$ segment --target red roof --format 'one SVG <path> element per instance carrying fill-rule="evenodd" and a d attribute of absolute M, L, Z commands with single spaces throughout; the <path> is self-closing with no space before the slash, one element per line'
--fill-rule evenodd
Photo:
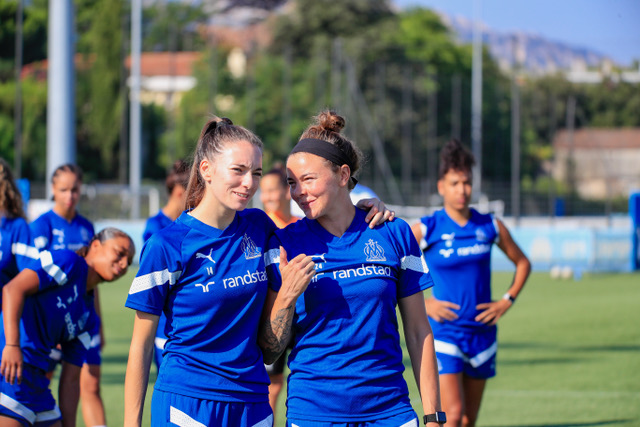
<path fill-rule="evenodd" d="M 201 54 L 198 52 L 143 52 L 141 55 L 141 76 L 148 76 L 172 75 L 177 76 L 192 76 L 193 64 L 199 59 Z M 48 60 L 43 60 L 36 62 L 24 65 L 21 72 L 21 78 L 32 77 L 40 81 L 47 80 Z M 88 60 L 84 54 L 76 54 L 74 60 L 76 70 L 89 68 L 92 62 L 91 55 Z M 130 67 L 130 57 L 127 57 L 125 63 L 128 70 Z"/>
<path fill-rule="evenodd" d="M 573 147 L 576 149 L 626 149 L 631 148 L 636 149 L 640 149 L 640 128 L 584 128 L 573 131 Z M 571 144 L 568 130 L 559 130 L 555 135 L 553 142 L 554 148 L 562 148 L 569 149 Z"/>

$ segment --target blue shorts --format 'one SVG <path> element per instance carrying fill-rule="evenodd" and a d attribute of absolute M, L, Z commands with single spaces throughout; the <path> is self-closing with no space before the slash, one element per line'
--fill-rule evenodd
<path fill-rule="evenodd" d="M 434 335 L 434 342 L 438 365 L 439 374 L 453 374 L 462 373 L 473 378 L 482 379 L 487 379 L 496 375 L 495 365 L 497 350 L 497 327 L 490 328 L 485 331 L 462 331 L 457 329 L 440 327 Z"/>
<path fill-rule="evenodd" d="M 90 345 L 86 352 L 84 364 L 95 365 L 101 365 L 101 346 L 100 325 L 100 321 L 94 323 L 94 326 L 88 332 L 91 338 Z"/>
<path fill-rule="evenodd" d="M 420 425 L 417 414 L 412 410 L 400 414 L 385 418 L 374 420 L 359 422 L 355 421 L 347 422 L 337 422 L 317 421 L 303 420 L 292 418 L 287 419 L 287 427 L 419 427 Z"/>
<path fill-rule="evenodd" d="M 232 426 L 237 427 L 273 427 L 274 420 L 272 411 L 268 401 L 257 403 L 224 402 L 190 397 L 158 390 L 154 390 L 152 399 L 151 414 L 151 427 L 173 425 L 180 427 Z"/>
<path fill-rule="evenodd" d="M 22 425 L 43 427 L 51 425 L 61 419 L 61 413 L 49 388 L 49 381 L 46 377 L 46 372 L 28 364 L 23 364 L 22 380 L 20 384 L 11 385 L 5 381 L 4 377 L 0 374 L 0 414 L 18 420 Z"/>

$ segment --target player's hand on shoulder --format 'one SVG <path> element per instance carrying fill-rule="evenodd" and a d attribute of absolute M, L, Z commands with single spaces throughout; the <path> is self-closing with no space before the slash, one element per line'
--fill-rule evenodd
<path fill-rule="evenodd" d="M 489 325 L 495 325 L 501 317 L 505 314 L 507 310 L 511 307 L 512 303 L 504 299 L 500 299 L 500 300 L 487 303 L 478 304 L 476 308 L 483 311 L 475 317 L 476 321 Z"/>
<path fill-rule="evenodd" d="M 459 316 L 452 310 L 460 310 L 460 305 L 447 301 L 438 300 L 433 297 L 425 299 L 425 306 L 428 316 L 440 323 L 446 320 L 451 321 L 456 320 Z"/>
<path fill-rule="evenodd" d="M 23 360 L 21 348 L 18 346 L 12 346 L 6 345 L 2 353 L 2 359 L 0 365 L 0 372 L 3 376 L 6 382 L 12 385 L 17 382 L 20 385 L 22 378 L 22 372 Z"/>
<path fill-rule="evenodd" d="M 380 200 L 376 198 L 370 198 L 366 199 L 362 199 L 356 203 L 356 207 L 360 209 L 368 211 L 365 221 L 368 223 L 370 228 L 373 228 L 377 225 L 382 224 L 387 221 L 392 221 L 395 217 L 395 212 L 386 208 L 386 205 Z"/>
<path fill-rule="evenodd" d="M 280 245 L 280 271 L 282 278 L 282 286 L 280 292 L 285 292 L 291 296 L 296 298 L 302 294 L 306 289 L 311 280 L 316 273 L 315 268 L 315 264 L 312 258 L 304 254 L 300 254 L 290 260 L 287 260 L 287 254 L 285 248 Z"/>

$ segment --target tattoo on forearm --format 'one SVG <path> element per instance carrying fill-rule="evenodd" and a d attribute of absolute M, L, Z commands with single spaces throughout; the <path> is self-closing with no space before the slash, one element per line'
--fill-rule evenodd
<path fill-rule="evenodd" d="M 281 309 L 277 312 L 275 317 L 271 320 L 263 323 L 263 330 L 261 344 L 265 363 L 273 363 L 284 351 L 291 337 L 291 328 L 294 306 L 292 305 Z"/>

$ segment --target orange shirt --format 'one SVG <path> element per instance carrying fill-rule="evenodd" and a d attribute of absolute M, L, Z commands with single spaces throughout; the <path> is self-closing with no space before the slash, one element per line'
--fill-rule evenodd
<path fill-rule="evenodd" d="M 295 222 L 299 220 L 301 218 L 294 216 L 292 216 L 290 220 L 288 222 L 283 219 L 279 216 L 277 212 L 266 212 L 269 217 L 274 221 L 275 225 L 279 228 L 283 228 L 290 224 Z"/>

